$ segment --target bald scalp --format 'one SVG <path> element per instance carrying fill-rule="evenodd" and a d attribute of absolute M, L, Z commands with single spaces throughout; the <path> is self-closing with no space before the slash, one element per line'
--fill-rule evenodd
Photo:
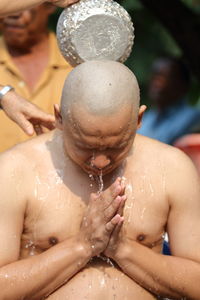
<path fill-rule="evenodd" d="M 138 112 L 140 95 L 139 97 L 139 87 L 135 76 L 126 66 L 121 63 L 112 61 L 88 61 L 78 66 L 73 70 L 70 73 L 65 82 L 63 89 L 61 101 L 61 109 L 62 117 L 64 118 L 75 109 L 81 108 L 94 115 L 103 115 L 105 116 L 113 114 L 121 110 L 125 105 L 126 108 L 130 107 L 137 116 Z"/>

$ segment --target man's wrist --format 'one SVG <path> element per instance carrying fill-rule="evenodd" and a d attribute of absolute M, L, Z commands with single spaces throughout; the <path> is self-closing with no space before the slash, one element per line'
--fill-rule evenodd
<path fill-rule="evenodd" d="M 11 86 L 9 85 L 5 85 L 7 86 L 1 86 L 0 89 L 0 109 L 4 109 L 3 108 L 2 104 L 3 98 L 5 98 L 5 95 L 9 92 L 14 90 L 15 89 Z"/>
<path fill-rule="evenodd" d="M 88 243 L 78 236 L 78 237 L 75 238 L 75 243 L 77 246 L 77 250 L 78 248 L 83 257 L 87 259 L 91 259 L 93 255 L 92 254 L 92 249 L 89 243 Z"/>
<path fill-rule="evenodd" d="M 116 248 L 117 249 L 113 249 L 113 251 L 109 251 L 111 255 L 108 256 L 117 262 L 118 261 L 120 261 L 125 259 L 127 259 L 125 258 L 129 256 L 129 251 L 130 249 L 129 244 L 127 240 L 124 240 L 120 242 L 119 243 Z"/>

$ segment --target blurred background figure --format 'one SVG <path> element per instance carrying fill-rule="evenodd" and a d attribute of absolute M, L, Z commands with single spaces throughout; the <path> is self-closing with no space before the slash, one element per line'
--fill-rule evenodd
<path fill-rule="evenodd" d="M 192 133 L 194 134 L 189 134 L 182 137 L 175 142 L 174 145 L 183 151 L 191 158 L 199 173 L 200 175 L 200 133 Z"/>
<path fill-rule="evenodd" d="M 54 33 L 48 31 L 48 20 L 50 15 L 55 11 L 55 7 L 49 3 L 45 3 L 30 9 L 26 10 L 1 19 L 1 25 L 2 37 L 0 41 L 0 82 L 4 85 L 8 84 L 14 87 L 17 93 L 39 107 L 44 111 L 49 113 L 53 113 L 53 104 L 58 102 L 60 98 L 66 71 L 67 70 L 70 72 L 72 68 L 63 58 L 57 46 L 57 41 Z M 25 140 L 29 137 L 1 111 L 0 114 L 0 125 L 3 129 L 0 133 L 0 151 L 3 151 L 17 143 Z M 37 125 L 36 131 L 40 132 L 41 128 Z"/>
<path fill-rule="evenodd" d="M 152 74 L 148 88 L 148 95 L 152 105 L 152 108 L 147 111 L 144 115 L 142 125 L 138 133 L 161 141 L 168 144 L 173 144 L 176 139 L 188 133 L 192 132 L 193 128 L 200 126 L 200 110 L 190 105 L 187 100 L 187 94 L 190 84 L 190 74 L 188 69 L 181 59 L 170 57 L 164 57 L 155 60 L 152 66 Z"/>

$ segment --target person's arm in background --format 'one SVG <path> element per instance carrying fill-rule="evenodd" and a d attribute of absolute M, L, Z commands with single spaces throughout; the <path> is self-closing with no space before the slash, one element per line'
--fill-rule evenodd
<path fill-rule="evenodd" d="M 35 130 L 36 134 L 42 133 L 42 126 L 43 126 L 49 129 L 54 129 L 54 117 L 51 115 L 44 112 L 36 106 L 32 104 L 13 91 L 10 91 L 5 95 L 1 101 L 1 106 L 9 118 L 15 122 L 23 129 L 25 133 L 29 135 L 33 135 Z M 50 2 L 56 5 L 56 6 L 65 7 L 79 1 L 80 0 L 51 0 L 47 1 L 43 0 L 20 0 L 14 1 L 0 0 L 0 17 L 10 14 L 41 4 L 45 2 Z M 4 88 L 0 84 L 0 89 Z"/>
<path fill-rule="evenodd" d="M 0 3 L 0 17 L 17 12 L 22 11 L 20 10 L 28 9 L 34 6 L 39 5 L 45 2 L 50 2 L 55 5 L 61 7 L 67 7 L 67 6 L 79 1 L 80 0 L 51 0 L 47 1 L 43 0 L 18 0 L 14 1 L 14 0 L 9 1 L 5 0 L 1 0 Z"/>
<path fill-rule="evenodd" d="M 55 128 L 54 123 L 55 120 L 53 115 L 48 114 L 44 112 L 39 108 L 33 104 L 23 98 L 19 95 L 13 90 L 11 90 L 2 97 L 1 102 L 1 106 L 8 117 L 20 126 L 24 132 L 28 135 L 32 136 L 34 133 L 34 131 L 38 134 L 42 133 L 43 131 L 42 127 L 45 127 L 51 130 Z M 0 84 L 0 91 L 3 87 Z"/>

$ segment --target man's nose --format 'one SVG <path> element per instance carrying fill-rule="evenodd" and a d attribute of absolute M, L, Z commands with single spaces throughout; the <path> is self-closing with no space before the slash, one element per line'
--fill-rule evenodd
<path fill-rule="evenodd" d="M 102 154 L 98 154 L 96 155 L 93 157 L 92 157 L 91 161 L 91 165 L 94 166 L 99 169 L 102 169 L 109 165 L 111 161 L 106 155 Z"/>

